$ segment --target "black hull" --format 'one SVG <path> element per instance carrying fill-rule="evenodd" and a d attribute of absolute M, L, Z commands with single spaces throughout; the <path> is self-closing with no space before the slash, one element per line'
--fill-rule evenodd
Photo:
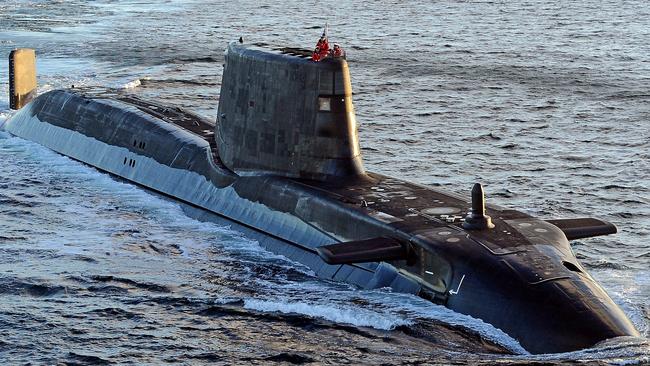
<path fill-rule="evenodd" d="M 395 291 L 416 294 L 460 312 L 483 320 L 505 331 L 533 353 L 562 352 L 585 348 L 607 338 L 638 334 L 627 318 L 597 283 L 579 266 L 562 231 L 554 225 L 513 210 L 489 205 L 488 210 L 499 230 L 467 233 L 458 220 L 470 205 L 469 201 L 452 194 L 373 173 L 351 178 L 324 182 L 266 175 L 238 175 L 226 168 L 217 155 L 212 131 L 215 125 L 186 112 L 119 96 L 88 92 L 58 90 L 40 96 L 5 123 L 4 129 L 12 134 L 41 144 L 57 152 L 197 208 L 211 212 L 239 224 L 255 233 L 262 246 L 308 266 L 321 278 L 343 281 L 368 289 L 390 287 Z M 319 257 L 316 248 L 329 244 L 367 239 L 375 237 L 390 237 L 409 243 L 415 248 L 415 261 L 398 260 L 383 262 L 329 265 Z"/>

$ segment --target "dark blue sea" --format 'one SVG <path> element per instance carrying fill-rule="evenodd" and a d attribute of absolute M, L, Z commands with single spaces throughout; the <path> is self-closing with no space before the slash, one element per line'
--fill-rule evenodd
<path fill-rule="evenodd" d="M 226 43 L 237 40 L 274 46 L 313 47 L 327 22 L 330 37 L 348 52 L 360 138 L 367 169 L 468 195 L 473 182 L 483 182 L 489 202 L 547 218 L 595 216 L 617 224 L 619 234 L 571 242 L 577 257 L 631 319 L 643 337 L 610 340 L 591 349 L 556 355 L 528 355 L 513 338 L 487 324 L 410 295 L 392 293 L 385 289 L 366 291 L 349 285 L 318 279 L 307 267 L 267 251 L 228 222 L 196 220 L 184 207 L 20 138 L 0 132 L 0 363 L 5 364 L 409 364 L 600 364 L 631 365 L 650 363 L 650 110 L 650 5 L 645 1 L 363 1 L 51 0 L 4 0 L 0 2 L 0 55 L 3 60 L 13 48 L 28 47 L 38 51 L 39 92 L 70 86 L 108 86 L 171 105 L 184 107 L 211 119 L 215 118 Z M 9 117 L 7 63 L 0 61 L 0 122 Z"/>

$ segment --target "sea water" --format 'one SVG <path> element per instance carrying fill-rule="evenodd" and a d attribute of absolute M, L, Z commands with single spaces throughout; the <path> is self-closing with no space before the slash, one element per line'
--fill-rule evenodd
<path fill-rule="evenodd" d="M 333 1 L 206 1 L 100 0 L 96 1 L 10 0 L 0 2 L 0 56 L 19 46 L 38 50 L 39 92 L 75 85 L 121 87 L 141 97 L 192 110 L 208 118 L 215 118 L 226 44 L 242 36 L 246 43 L 312 48 L 327 23 L 330 39 L 347 50 L 365 168 L 469 196 L 473 182 L 483 182 L 488 201 L 544 218 L 595 216 L 613 222 L 620 230 L 616 235 L 571 242 L 577 257 L 631 319 L 643 337 L 610 340 L 591 349 L 559 355 L 529 355 L 516 340 L 488 324 L 418 298 L 381 289 L 367 292 L 346 284 L 320 280 L 307 267 L 268 252 L 228 221 L 195 219 L 185 207 L 7 133 L 0 133 L 0 356 L 5 363 L 67 364 L 262 363 L 390 363 L 518 364 L 535 361 L 552 363 L 601 361 L 612 364 L 639 364 L 650 361 L 650 88 L 650 7 L 643 1 L 520 1 L 516 2 L 406 1 L 349 2 Z M 7 63 L 0 63 L 0 123 L 9 117 Z"/>

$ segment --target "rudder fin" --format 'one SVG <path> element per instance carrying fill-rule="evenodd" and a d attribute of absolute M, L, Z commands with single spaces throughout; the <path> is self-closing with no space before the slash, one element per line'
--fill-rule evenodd
<path fill-rule="evenodd" d="M 37 94 L 36 61 L 36 54 L 34 50 L 24 48 L 11 51 L 9 58 L 9 94 L 10 108 L 16 110 L 21 108 L 32 100 Z"/>

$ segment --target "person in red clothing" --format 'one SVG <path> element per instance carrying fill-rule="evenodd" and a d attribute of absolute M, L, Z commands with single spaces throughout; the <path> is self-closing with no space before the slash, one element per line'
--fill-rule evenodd
<path fill-rule="evenodd" d="M 337 57 L 341 57 L 345 58 L 345 52 L 338 44 L 334 44 L 333 50 L 332 52 L 332 56 L 336 58 Z"/>
<path fill-rule="evenodd" d="M 312 61 L 319 61 L 329 56 L 330 50 L 327 34 L 327 24 L 322 35 L 318 41 L 316 47 L 312 56 Z"/>
<path fill-rule="evenodd" d="M 321 54 L 320 49 L 317 45 L 313 53 L 312 54 L 312 60 L 316 62 L 320 61 L 321 57 Z"/>
<path fill-rule="evenodd" d="M 324 34 L 319 40 L 317 43 L 315 50 L 312 56 L 312 60 L 317 61 L 319 61 L 327 57 L 330 51 L 329 44 L 327 37 Z"/>
<path fill-rule="evenodd" d="M 320 48 L 320 52 L 322 56 L 324 55 L 325 56 L 329 53 L 330 49 L 328 39 L 324 34 L 319 40 L 317 46 L 318 47 Z M 325 58 L 324 57 L 320 57 L 323 58 Z"/>

